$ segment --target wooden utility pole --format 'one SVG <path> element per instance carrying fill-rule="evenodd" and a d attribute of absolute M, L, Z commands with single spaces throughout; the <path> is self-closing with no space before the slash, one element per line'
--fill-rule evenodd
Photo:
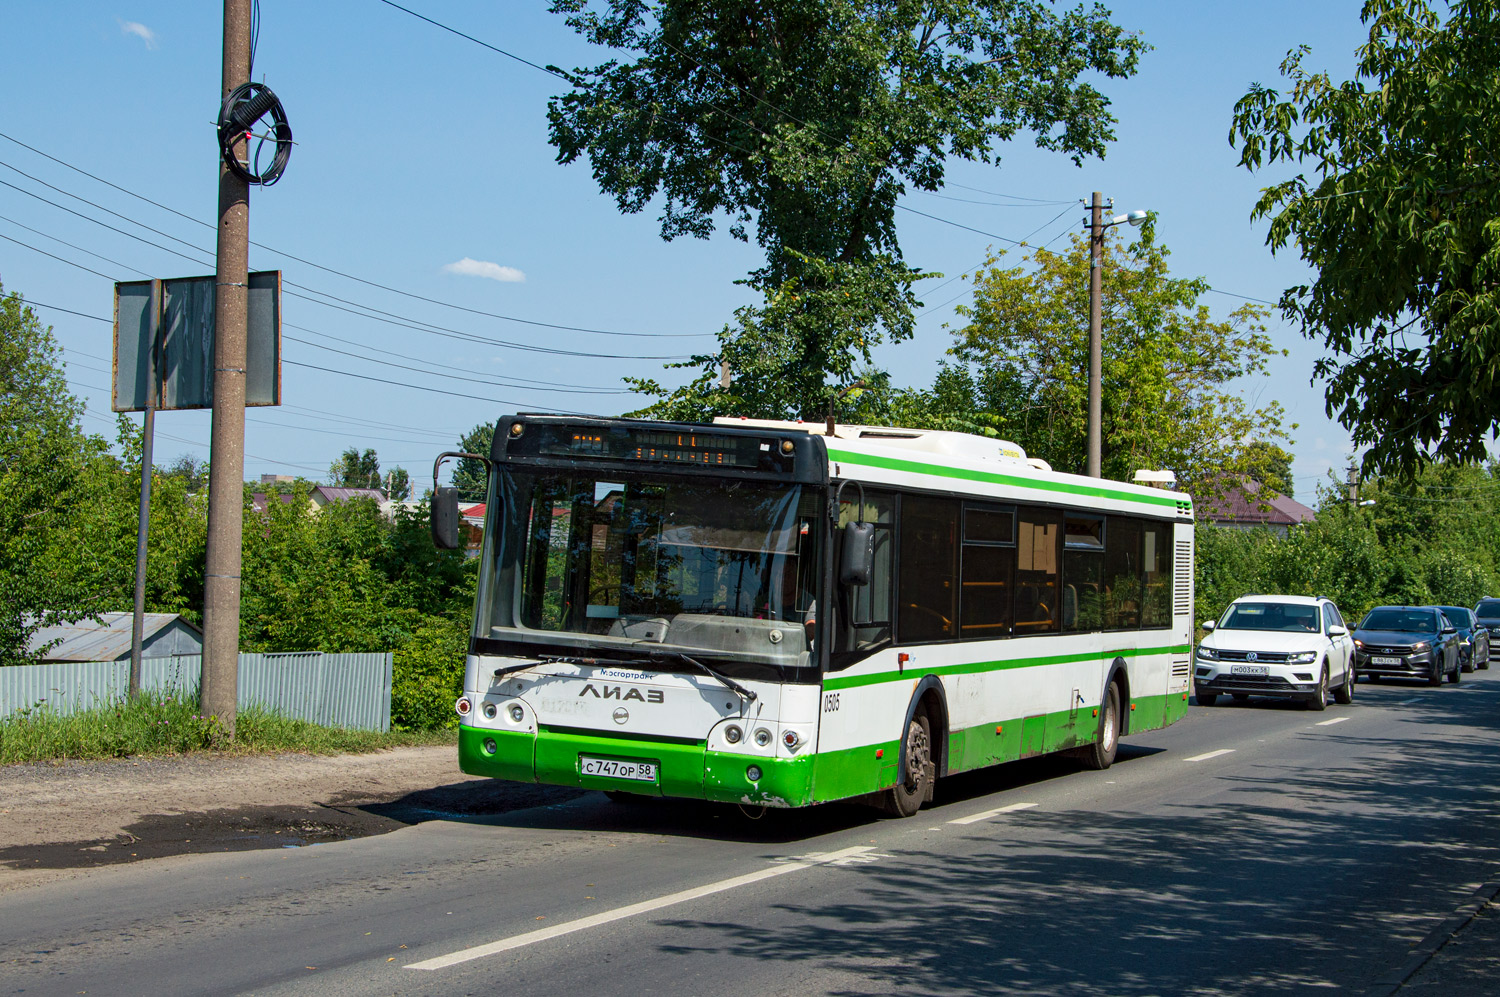
<path fill-rule="evenodd" d="M 236 716 L 243 516 L 244 414 L 246 390 L 248 235 L 248 183 L 230 171 L 220 159 L 219 179 L 212 429 L 201 695 L 201 712 L 217 717 L 232 739 Z M 249 82 L 251 0 L 224 0 L 221 101 L 240 85 Z M 246 144 L 242 139 L 234 146 L 234 154 L 243 160 Z"/>
<path fill-rule="evenodd" d="M 1086 475 L 1097 478 L 1102 476 L 1102 270 L 1105 226 L 1102 215 L 1104 204 L 1101 192 L 1092 193 L 1090 212 L 1090 290 L 1089 363 L 1087 394 L 1087 458 Z"/>

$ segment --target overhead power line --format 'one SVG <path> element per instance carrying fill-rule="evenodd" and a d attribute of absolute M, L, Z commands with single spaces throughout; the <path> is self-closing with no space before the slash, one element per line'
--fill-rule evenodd
<path fill-rule="evenodd" d="M 397 295 L 480 316 L 543 328 L 592 334 L 636 338 L 703 338 L 714 335 L 710 333 L 652 333 L 602 329 L 541 321 L 465 306 L 404 290 L 364 278 L 303 258 L 284 250 L 251 240 L 250 245 L 327 273 Z M 199 226 L 215 230 L 214 225 L 89 172 L 0 131 L 0 137 L 81 175 Z M 132 219 L 127 219 L 145 229 L 202 252 L 201 248 Z M 124 216 L 39 180 L 35 181 L 119 217 Z M 30 175 L 0 160 L 0 165 L 30 179 Z"/>

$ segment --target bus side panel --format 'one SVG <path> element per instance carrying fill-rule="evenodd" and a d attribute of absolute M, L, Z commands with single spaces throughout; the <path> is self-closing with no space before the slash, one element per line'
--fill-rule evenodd
<path fill-rule="evenodd" d="M 826 676 L 820 707 L 818 750 L 814 764 L 812 797 L 818 801 L 830 801 L 873 792 L 896 785 L 901 739 L 899 728 L 919 676 L 909 679 L 900 672 L 895 651 L 888 649 L 875 654 L 847 671 Z"/>

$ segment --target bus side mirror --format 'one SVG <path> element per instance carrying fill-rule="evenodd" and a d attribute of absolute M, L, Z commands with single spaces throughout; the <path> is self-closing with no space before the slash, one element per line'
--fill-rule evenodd
<path fill-rule="evenodd" d="M 432 536 L 436 546 L 443 549 L 451 550 L 459 548 L 459 529 L 458 490 L 452 487 L 438 487 L 435 492 L 431 504 L 430 520 Z"/>
<path fill-rule="evenodd" d="M 840 569 L 840 584 L 862 586 L 868 584 L 871 579 L 874 557 L 874 524 L 854 522 L 844 526 L 844 538 Z"/>

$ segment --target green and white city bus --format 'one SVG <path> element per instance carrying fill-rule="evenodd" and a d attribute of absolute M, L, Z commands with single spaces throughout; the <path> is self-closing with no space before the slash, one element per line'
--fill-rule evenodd
<path fill-rule="evenodd" d="M 942 775 L 1070 749 L 1095 769 L 1112 764 L 1121 735 L 1164 727 L 1185 714 L 1189 687 L 1193 541 L 1191 500 L 1176 492 L 1055 472 L 1011 443 L 958 433 L 733 419 L 706 426 L 604 418 L 522 415 L 500 419 L 489 456 L 489 484 L 474 627 L 458 709 L 460 765 L 469 774 L 629 793 L 787 807 L 858 798 L 903 816 L 917 812 Z M 456 494 L 445 487 L 434 500 L 433 535 L 446 547 L 459 542 Z"/>

